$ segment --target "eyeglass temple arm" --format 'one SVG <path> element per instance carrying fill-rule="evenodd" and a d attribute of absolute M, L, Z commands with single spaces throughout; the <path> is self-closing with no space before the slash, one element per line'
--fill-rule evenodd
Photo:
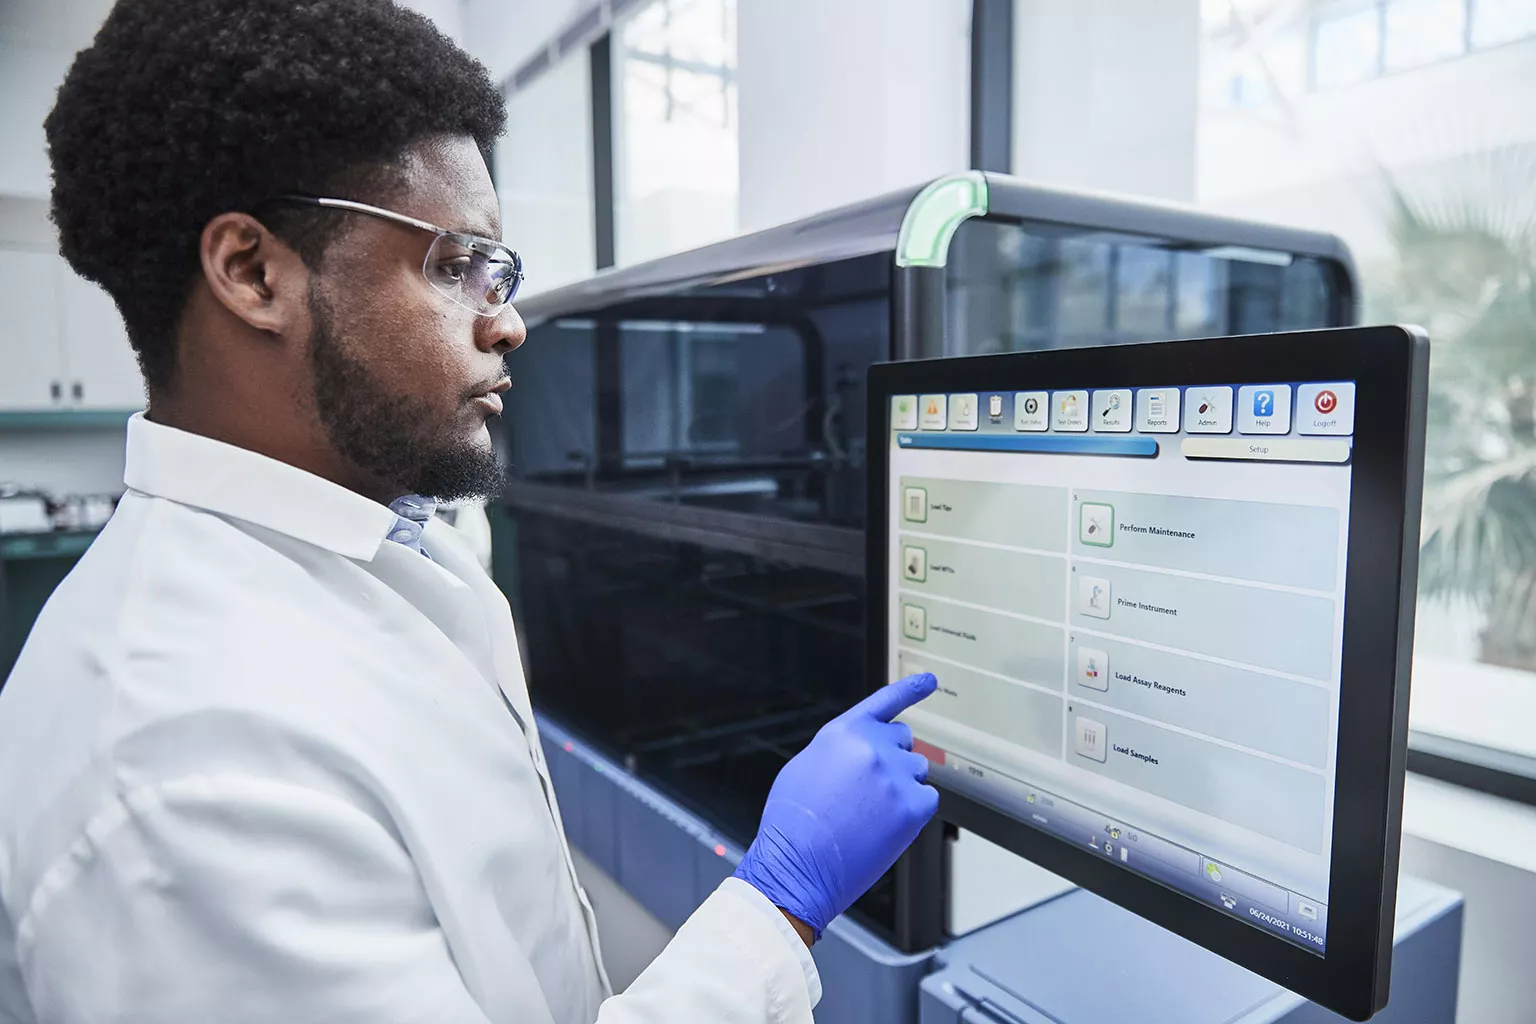
<path fill-rule="evenodd" d="M 305 196 L 294 194 L 288 194 L 277 197 L 284 200 L 361 213 L 439 234 L 460 235 L 464 233 L 449 230 L 428 222 L 389 210 L 354 201 L 334 198 Z M 520 258 L 514 250 L 506 249 L 513 256 L 514 277 L 519 280 L 525 280 Z"/>
<path fill-rule="evenodd" d="M 457 234 L 457 233 L 428 222 L 403 214 L 362 203 L 349 200 L 323 197 L 315 197 L 289 194 L 277 197 L 286 200 L 361 213 L 439 234 Z"/>

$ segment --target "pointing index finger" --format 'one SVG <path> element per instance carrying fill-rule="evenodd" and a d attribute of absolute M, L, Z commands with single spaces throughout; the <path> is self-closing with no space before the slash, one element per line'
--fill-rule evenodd
<path fill-rule="evenodd" d="M 863 700 L 852 709 L 852 713 L 866 715 L 884 722 L 888 722 L 903 711 L 932 694 L 937 689 L 937 678 L 931 673 L 919 673 L 889 684 Z"/>

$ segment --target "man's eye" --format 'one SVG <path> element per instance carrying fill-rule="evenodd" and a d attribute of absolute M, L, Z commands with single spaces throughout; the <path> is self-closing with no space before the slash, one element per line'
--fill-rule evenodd
<path fill-rule="evenodd" d="M 470 257 L 441 261 L 436 264 L 436 272 L 440 280 L 452 283 L 461 283 L 469 271 Z"/>

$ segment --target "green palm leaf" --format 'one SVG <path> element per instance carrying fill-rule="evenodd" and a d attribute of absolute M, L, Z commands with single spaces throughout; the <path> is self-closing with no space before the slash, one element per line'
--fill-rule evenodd
<path fill-rule="evenodd" d="M 1486 608 L 1498 593 L 1507 588 L 1509 579 L 1536 565 L 1536 448 L 1529 448 L 1502 460 L 1452 475 L 1426 489 L 1422 530 L 1421 586 L 1426 593 L 1470 595 Z"/>
<path fill-rule="evenodd" d="M 1421 589 L 1426 595 L 1471 597 L 1488 615 L 1484 636 L 1485 656 L 1507 663 L 1527 663 L 1536 657 L 1536 189 L 1536 146 L 1511 146 L 1492 149 L 1439 173 L 1387 178 L 1393 261 L 1376 280 L 1370 306 L 1372 318 L 1425 324 L 1432 338 L 1431 392 L 1420 574 Z"/>

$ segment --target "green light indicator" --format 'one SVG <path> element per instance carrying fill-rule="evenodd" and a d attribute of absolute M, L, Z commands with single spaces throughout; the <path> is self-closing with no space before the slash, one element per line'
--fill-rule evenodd
<path fill-rule="evenodd" d="M 931 183 L 922 190 L 907 209 L 899 233 L 896 251 L 897 266 L 942 267 L 946 264 L 948 248 L 955 232 L 964 220 L 983 215 L 988 211 L 988 189 L 985 177 L 980 171 L 969 171 L 947 176 Z"/>

